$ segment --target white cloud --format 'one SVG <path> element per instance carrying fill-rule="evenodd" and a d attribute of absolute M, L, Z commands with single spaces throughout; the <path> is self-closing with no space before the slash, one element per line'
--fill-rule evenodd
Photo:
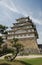
<path fill-rule="evenodd" d="M 38 24 L 42 25 L 41 21 L 39 19 L 32 17 L 31 18 L 33 21 L 34 22 Z"/>
<path fill-rule="evenodd" d="M 41 20 L 39 19 L 35 18 L 32 16 L 33 12 L 29 11 L 27 12 L 21 8 L 19 8 L 14 4 L 12 0 L 1 0 L 0 4 L 1 2 L 1 6 L 2 5 L 5 7 L 9 10 L 13 12 L 15 12 L 19 14 L 22 14 L 24 16 L 28 16 L 29 15 L 33 21 L 33 22 L 37 23 L 41 25 L 42 23 L 42 21 L 41 23 L 42 19 Z M 42 12 L 40 12 L 39 15 L 42 16 Z M 9 16 L 7 12 L 4 14 L 7 14 L 10 18 L 10 14 Z"/>
<path fill-rule="evenodd" d="M 40 11 L 39 14 L 40 17 L 42 17 L 42 11 Z"/>
<path fill-rule="evenodd" d="M 18 11 L 14 5 L 14 8 L 11 7 L 11 6 L 4 2 L 2 2 L 2 5 L 9 9 L 10 10 L 14 12 L 18 12 Z"/>

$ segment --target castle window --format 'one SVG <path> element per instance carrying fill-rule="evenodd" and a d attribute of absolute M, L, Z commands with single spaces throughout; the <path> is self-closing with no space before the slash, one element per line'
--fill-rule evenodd
<path fill-rule="evenodd" d="M 34 29 L 30 29 L 32 30 L 29 30 L 29 32 L 34 32 Z"/>
<path fill-rule="evenodd" d="M 23 35 L 26 36 L 26 34 Z"/>
<path fill-rule="evenodd" d="M 29 28 L 29 26 L 26 27 Z"/>
<path fill-rule="evenodd" d="M 32 32 L 34 32 L 34 29 L 32 29 Z"/>
<path fill-rule="evenodd" d="M 29 27 L 32 28 L 32 26 Z"/>
<path fill-rule="evenodd" d="M 20 36 L 22 36 L 21 34 Z"/>
<path fill-rule="evenodd" d="M 20 38 L 20 35 L 19 36 Z"/>
<path fill-rule="evenodd" d="M 18 38 L 18 35 L 17 36 Z"/>

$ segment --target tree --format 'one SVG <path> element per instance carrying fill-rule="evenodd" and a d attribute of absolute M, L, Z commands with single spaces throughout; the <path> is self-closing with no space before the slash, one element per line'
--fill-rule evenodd
<path fill-rule="evenodd" d="M 23 49 L 23 45 L 19 43 L 17 43 L 12 46 L 16 49 L 15 50 L 14 49 L 15 53 L 13 58 L 11 58 L 11 61 L 15 59 L 17 57 L 18 53 L 22 51 Z"/>
<path fill-rule="evenodd" d="M 3 33 L 7 39 L 7 34 L 8 34 L 6 30 L 8 27 L 5 26 L 0 24 L 0 32 L 2 36 L 0 36 L 0 45 L 3 44 L 4 38 L 3 37 Z"/>
<path fill-rule="evenodd" d="M 6 44 L 3 37 L 3 34 L 4 34 L 6 38 L 7 36 L 6 37 L 7 32 L 6 29 L 9 28 L 3 25 L 0 25 L 0 33 L 2 36 L 0 36 L 0 56 L 4 54 L 4 50 L 3 52 L 4 48 L 7 48 L 4 46 L 3 48 L 1 47 L 4 42 Z"/>
<path fill-rule="evenodd" d="M 17 38 L 13 38 L 13 46 L 15 49 L 15 55 L 12 59 L 11 57 L 11 61 L 15 59 L 17 56 L 19 52 L 23 50 L 23 45 L 19 43 L 18 44 L 18 39 Z"/>
<path fill-rule="evenodd" d="M 5 35 L 5 36 L 7 40 L 7 36 L 8 32 L 6 30 L 9 28 L 7 26 L 1 25 L 0 26 L 0 33 Z"/>
<path fill-rule="evenodd" d="M 4 34 L 6 30 L 8 27 L 4 26 L 5 25 L 0 25 L 0 33 Z"/>
<path fill-rule="evenodd" d="M 13 49 L 13 52 L 11 52 L 12 54 L 12 56 L 8 56 L 8 58 L 11 62 L 12 61 L 16 58 L 19 53 L 20 52 L 24 50 L 22 49 L 24 49 L 22 44 L 18 43 L 18 39 L 16 38 L 15 37 L 12 41 L 12 45 L 13 44 L 11 49 L 9 50 Z"/>
<path fill-rule="evenodd" d="M 0 35 L 0 56 L 4 55 L 2 53 L 2 47 L 1 46 L 4 42 L 2 37 Z"/>
<path fill-rule="evenodd" d="M 2 37 L 0 37 L 0 49 L 1 47 L 1 46 L 4 42 Z"/>
<path fill-rule="evenodd" d="M 19 43 L 18 44 L 18 39 L 17 38 L 13 38 L 12 43 L 12 44 L 11 48 L 8 48 L 7 45 L 5 45 L 3 46 L 3 50 L 1 51 L 3 55 L 5 54 L 12 53 L 12 54 L 11 58 L 10 56 L 8 57 L 11 61 L 15 59 L 19 52 L 23 50 L 23 45 Z M 0 33 L 5 35 L 7 41 L 7 37 L 8 33 L 6 30 L 8 27 L 1 25 L 0 26 Z M 0 38 L 0 46 L 1 46 L 3 42 L 3 38 L 1 36 Z"/>

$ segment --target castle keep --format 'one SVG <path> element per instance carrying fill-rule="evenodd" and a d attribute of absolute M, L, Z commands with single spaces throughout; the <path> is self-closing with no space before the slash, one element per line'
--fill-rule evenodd
<path fill-rule="evenodd" d="M 29 52 L 34 53 L 38 53 L 39 51 L 37 43 L 38 35 L 35 24 L 34 24 L 30 18 L 28 17 L 21 17 L 23 18 L 16 19 L 17 23 L 13 23 L 13 27 L 10 28 L 12 29 L 8 31 L 8 35 L 7 39 L 10 40 L 14 38 L 14 37 L 19 39 L 19 42 L 24 45 L 25 50 L 27 50 Z"/>

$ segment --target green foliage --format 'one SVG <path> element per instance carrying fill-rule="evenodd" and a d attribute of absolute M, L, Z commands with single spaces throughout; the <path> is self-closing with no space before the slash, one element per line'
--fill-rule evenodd
<path fill-rule="evenodd" d="M 15 43 L 15 45 L 18 41 L 18 39 L 17 38 L 13 38 L 13 41 L 12 39 L 11 43 Z"/>
<path fill-rule="evenodd" d="M 0 33 L 2 33 L 3 34 L 8 27 L 1 25 L 0 26 Z"/>
<path fill-rule="evenodd" d="M 5 30 L 9 27 L 3 26 L 5 25 L 0 25 L 0 32 L 1 34 L 5 34 L 7 40 L 7 35 L 9 33 Z"/>
<path fill-rule="evenodd" d="M 17 50 L 18 51 L 22 51 L 23 49 L 23 45 L 19 43 L 15 43 L 17 44 L 14 44 L 14 46 Z"/>
<path fill-rule="evenodd" d="M 3 39 L 4 38 L 0 37 L 0 46 L 4 43 Z"/>
<path fill-rule="evenodd" d="M 8 53 L 13 53 L 15 51 L 13 49 L 9 48 L 7 48 L 6 51 Z"/>

